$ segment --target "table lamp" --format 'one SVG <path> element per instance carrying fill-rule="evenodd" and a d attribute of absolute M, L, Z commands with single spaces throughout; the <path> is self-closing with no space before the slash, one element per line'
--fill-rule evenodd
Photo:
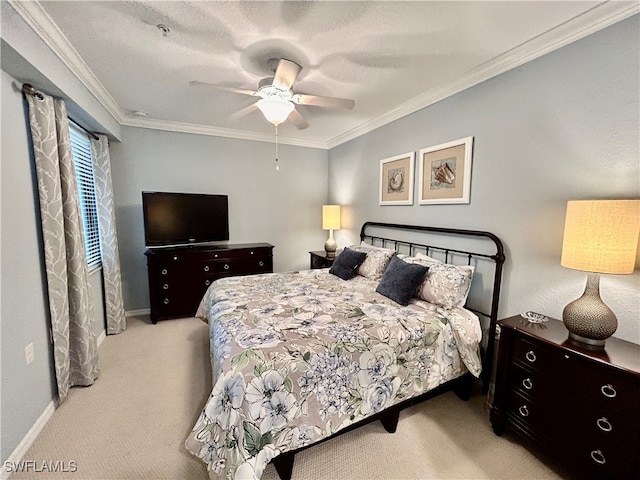
<path fill-rule="evenodd" d="M 335 257 L 337 246 L 333 236 L 333 230 L 340 229 L 340 205 L 323 205 L 322 210 L 322 228 L 325 230 L 329 230 L 329 237 L 325 243 L 324 248 L 329 259 Z"/>
<path fill-rule="evenodd" d="M 563 267 L 589 272 L 584 293 L 581 297 L 570 303 L 563 309 L 563 321 L 569 332 L 570 340 L 598 349 L 604 348 L 605 341 L 617 330 L 617 318 L 611 309 L 602 301 L 599 290 L 600 274 L 629 274 L 633 273 L 638 245 L 638 238 L 640 219 L 640 200 L 586 200 L 584 201 L 569 201 L 567 205 L 561 262 Z"/>

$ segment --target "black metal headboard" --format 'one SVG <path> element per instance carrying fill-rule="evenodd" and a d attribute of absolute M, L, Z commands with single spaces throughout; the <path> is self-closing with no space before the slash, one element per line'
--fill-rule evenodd
<path fill-rule="evenodd" d="M 488 390 L 490 380 L 496 328 L 502 276 L 502 271 L 505 258 L 503 245 L 500 239 L 492 233 L 484 231 L 436 227 L 395 224 L 376 222 L 365 222 L 362 226 L 360 233 L 360 240 L 368 240 L 373 244 L 406 252 L 409 256 L 421 251 L 428 255 L 437 252 L 444 257 L 445 263 L 453 263 L 452 258 L 464 258 L 469 265 L 475 260 L 479 259 L 496 263 L 493 272 L 493 280 L 491 288 L 491 304 L 489 312 L 484 312 L 468 306 L 466 308 L 489 319 L 488 337 L 483 358 L 483 365 L 482 378 L 484 392 Z M 384 230 L 386 236 L 386 230 L 400 230 L 409 233 L 413 232 L 433 234 L 437 236 L 439 241 L 441 234 L 443 239 L 454 237 L 460 238 L 469 237 L 475 237 L 493 242 L 496 252 L 491 253 L 469 250 L 443 245 L 440 241 L 436 244 L 418 243 L 412 240 L 400 240 L 367 232 L 377 228 Z"/>

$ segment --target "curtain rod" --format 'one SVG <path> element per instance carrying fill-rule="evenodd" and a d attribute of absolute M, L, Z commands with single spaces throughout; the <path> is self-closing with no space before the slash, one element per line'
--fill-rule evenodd
<path fill-rule="evenodd" d="M 22 89 L 23 93 L 36 97 L 40 100 L 44 100 L 44 95 L 31 85 L 26 83 L 22 85 Z M 89 135 L 95 140 L 99 140 L 98 136 L 84 127 L 76 121 L 69 117 L 68 117 L 71 122 L 76 126 L 85 132 Z"/>

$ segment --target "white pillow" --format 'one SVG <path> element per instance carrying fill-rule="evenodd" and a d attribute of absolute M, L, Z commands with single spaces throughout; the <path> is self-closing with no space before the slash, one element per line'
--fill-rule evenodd
<path fill-rule="evenodd" d="M 375 280 L 380 280 L 391 259 L 396 253 L 395 249 L 390 249 L 374 246 L 362 241 L 360 245 L 354 245 L 347 247 L 353 250 L 366 253 L 367 255 L 366 259 L 358 269 L 358 274 L 367 278 Z"/>
<path fill-rule="evenodd" d="M 409 263 L 416 263 L 430 267 L 423 283 L 418 288 L 417 293 L 419 297 L 431 303 L 439 306 L 448 310 L 458 307 L 463 307 L 468 296 L 475 267 L 466 265 L 457 265 L 447 264 L 423 254 L 417 254 L 416 257 L 404 257 L 403 260 Z"/>

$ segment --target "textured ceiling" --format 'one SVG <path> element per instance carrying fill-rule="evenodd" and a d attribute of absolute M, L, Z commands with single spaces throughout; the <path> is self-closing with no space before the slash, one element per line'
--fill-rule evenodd
<path fill-rule="evenodd" d="M 256 97 L 210 88 L 191 86 L 190 80 L 255 90 L 260 79 L 271 75 L 267 63 L 270 58 L 287 58 L 303 66 L 293 88 L 293 92 L 355 99 L 355 106 L 351 111 L 309 106 L 296 107 L 311 126 L 299 131 L 289 121 L 279 127 L 282 141 L 317 146 L 332 146 L 516 66 L 637 12 L 638 2 L 527 1 L 503 2 L 446 2 L 424 1 L 400 2 L 364 1 L 353 2 L 145 1 L 43 1 L 27 7 L 43 9 L 48 25 L 40 26 L 57 44 L 58 49 L 99 99 L 121 124 L 261 139 L 273 137 L 273 128 L 257 110 L 234 118 L 233 114 L 255 102 Z M 172 30 L 165 37 L 156 25 L 165 24 Z M 146 112 L 146 119 L 135 115 L 134 111 Z"/>

